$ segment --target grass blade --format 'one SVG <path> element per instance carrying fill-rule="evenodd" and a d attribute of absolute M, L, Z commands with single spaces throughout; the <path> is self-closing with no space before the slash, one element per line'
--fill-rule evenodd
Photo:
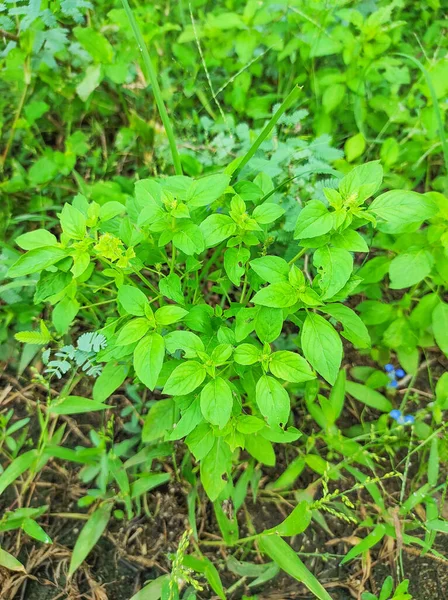
<path fill-rule="evenodd" d="M 151 61 L 149 53 L 141 32 L 128 1 L 129 0 L 121 0 L 130 23 L 147 72 L 153 90 L 156 103 L 159 113 L 167 135 L 171 151 L 175 171 L 176 175 L 183 175 L 180 159 L 176 144 L 172 125 L 164 103 L 154 67 Z"/>
<path fill-rule="evenodd" d="M 73 551 L 69 569 L 68 577 L 70 578 L 79 567 L 99 540 L 107 525 L 109 520 L 113 505 L 111 503 L 101 505 L 89 518 L 86 524 L 82 530 L 75 544 Z"/>
<path fill-rule="evenodd" d="M 254 142 L 249 150 L 239 163 L 235 164 L 233 172 L 229 172 L 234 179 L 240 171 L 244 168 L 254 155 L 263 142 L 264 142 L 271 132 L 280 118 L 296 101 L 300 93 L 302 88 L 296 85 L 283 102 Z"/>

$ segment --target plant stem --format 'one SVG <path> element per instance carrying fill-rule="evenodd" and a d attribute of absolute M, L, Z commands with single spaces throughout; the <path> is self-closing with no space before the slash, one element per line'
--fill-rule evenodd
<path fill-rule="evenodd" d="M 291 265 L 294 263 L 306 252 L 306 248 L 302 248 L 289 262 L 288 264 Z"/>
<path fill-rule="evenodd" d="M 172 125 L 164 103 L 160 87 L 158 83 L 155 69 L 151 61 L 149 53 L 138 25 L 128 1 L 129 0 L 122 0 L 123 6 L 127 15 L 145 66 L 154 94 L 157 107 L 168 138 L 169 143 L 173 160 L 173 163 L 176 175 L 182 175 L 183 173 L 180 159 L 176 144 Z"/>

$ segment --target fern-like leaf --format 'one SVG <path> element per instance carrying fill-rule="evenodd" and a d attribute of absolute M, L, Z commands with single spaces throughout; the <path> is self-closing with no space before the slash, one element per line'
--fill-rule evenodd
<path fill-rule="evenodd" d="M 39 345 L 45 345 L 49 343 L 52 339 L 51 335 L 48 329 L 42 320 L 40 323 L 40 332 L 36 331 L 27 331 L 19 332 L 15 334 L 15 338 L 20 342 L 28 344 Z"/>

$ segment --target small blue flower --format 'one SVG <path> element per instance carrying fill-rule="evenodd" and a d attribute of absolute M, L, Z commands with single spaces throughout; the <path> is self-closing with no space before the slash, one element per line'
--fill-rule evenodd
<path fill-rule="evenodd" d="M 392 409 L 394 410 L 390 411 L 389 416 L 393 419 L 400 425 L 414 424 L 415 423 L 415 419 L 412 415 L 408 415 L 404 416 L 401 411 L 397 409 Z"/>
<path fill-rule="evenodd" d="M 394 371 L 394 367 L 393 365 L 389 363 L 384 366 L 384 370 L 388 373 L 390 373 Z"/>
<path fill-rule="evenodd" d="M 394 379 L 389 382 L 388 387 L 395 388 L 397 388 L 398 384 L 397 380 Z"/>
<path fill-rule="evenodd" d="M 401 368 L 395 370 L 395 373 L 398 378 L 403 378 L 405 375 L 405 371 Z"/>

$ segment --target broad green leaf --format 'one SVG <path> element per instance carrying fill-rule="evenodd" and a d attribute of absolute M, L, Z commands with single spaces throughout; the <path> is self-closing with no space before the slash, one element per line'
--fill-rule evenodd
<path fill-rule="evenodd" d="M 89 27 L 75 27 L 73 30 L 76 38 L 83 48 L 91 55 L 95 62 L 102 63 L 111 63 L 113 59 L 114 53 L 113 48 L 104 34 Z"/>
<path fill-rule="evenodd" d="M 178 303 L 184 303 L 184 299 L 180 277 L 176 273 L 172 273 L 159 281 L 159 288 L 161 293 L 166 297 Z"/>
<path fill-rule="evenodd" d="M 156 332 L 152 332 L 141 339 L 134 351 L 133 360 L 133 365 L 138 378 L 152 391 L 155 387 L 162 368 L 165 354 L 165 342 L 163 337 Z"/>
<path fill-rule="evenodd" d="M 290 351 L 277 351 L 272 354 L 269 364 L 270 371 L 277 377 L 286 381 L 299 383 L 315 379 L 315 376 L 306 360 L 298 354 Z"/>
<path fill-rule="evenodd" d="M 100 208 L 99 213 L 99 217 L 102 222 L 107 221 L 117 216 L 126 212 L 126 206 L 120 202 L 116 201 L 110 201 L 103 204 Z"/>
<path fill-rule="evenodd" d="M 432 325 L 435 339 L 439 347 L 446 356 L 448 356 L 448 303 L 440 302 L 432 312 Z"/>
<path fill-rule="evenodd" d="M 334 220 L 333 216 L 322 202 L 316 200 L 312 200 L 305 205 L 299 215 L 294 234 L 294 238 L 297 239 L 311 238 L 323 235 L 327 233 L 332 229 Z"/>
<path fill-rule="evenodd" d="M 166 574 L 159 577 L 143 587 L 140 591 L 133 595 L 130 600 L 160 600 L 162 593 L 162 588 L 165 583 L 169 581 L 170 575 Z"/>
<path fill-rule="evenodd" d="M 86 233 L 86 218 L 77 208 L 67 203 L 65 203 L 60 214 L 60 221 L 63 232 L 70 238 L 78 240 L 84 240 Z"/>
<path fill-rule="evenodd" d="M 87 413 L 94 411 L 104 410 L 110 408 L 107 404 L 79 396 L 67 396 L 61 400 L 55 401 L 50 405 L 49 410 L 51 414 L 66 415 Z"/>
<path fill-rule="evenodd" d="M 44 229 L 37 229 L 26 233 L 19 236 L 15 239 L 15 243 L 24 250 L 32 250 L 37 248 L 53 246 L 57 245 L 57 238 L 50 232 Z"/>
<path fill-rule="evenodd" d="M 297 505 L 284 521 L 278 525 L 264 532 L 265 533 L 271 532 L 281 536 L 290 536 L 297 535 L 306 530 L 311 521 L 311 511 L 308 502 L 304 501 L 300 501 Z"/>
<path fill-rule="evenodd" d="M 193 358 L 197 357 L 197 353 L 205 351 L 204 345 L 200 337 L 193 333 L 188 331 L 172 331 L 164 337 L 166 348 L 169 353 L 174 354 L 176 350 L 183 350 L 185 358 Z"/>
<path fill-rule="evenodd" d="M 52 320 L 57 332 L 61 335 L 67 333 L 71 324 L 79 312 L 80 304 L 76 299 L 65 297 L 54 308 L 52 315 Z"/>
<path fill-rule="evenodd" d="M 252 344 L 245 343 L 238 346 L 235 350 L 234 355 L 234 359 L 238 364 L 245 365 L 251 365 L 261 360 L 262 350 L 256 346 Z"/>
<path fill-rule="evenodd" d="M 346 391 L 357 400 L 374 409 L 387 413 L 391 411 L 393 407 L 392 403 L 380 393 L 364 385 L 349 381 L 346 381 Z"/>
<path fill-rule="evenodd" d="M 273 222 L 282 216 L 285 212 L 283 208 L 278 205 L 271 202 L 265 202 L 257 207 L 253 210 L 252 216 L 258 223 L 262 225 L 269 224 Z"/>
<path fill-rule="evenodd" d="M 244 446 L 247 452 L 259 462 L 267 466 L 275 467 L 276 461 L 276 456 L 271 442 L 260 435 L 252 433 L 245 436 Z"/>
<path fill-rule="evenodd" d="M 283 326 L 283 310 L 280 308 L 271 308 L 264 306 L 260 306 L 254 322 L 256 334 L 263 343 L 272 343 L 280 336 Z"/>
<path fill-rule="evenodd" d="M 366 146 L 366 141 L 362 133 L 358 133 L 353 136 L 349 137 L 346 141 L 344 145 L 344 149 L 346 156 L 348 162 L 352 162 L 362 155 L 364 153 Z"/>
<path fill-rule="evenodd" d="M 0 547 L 0 566 L 7 569 L 11 571 L 20 572 L 26 573 L 26 569 L 22 563 L 12 555 Z"/>
<path fill-rule="evenodd" d="M 122 285 L 118 292 L 118 300 L 128 314 L 136 316 L 145 316 L 145 306 L 149 305 L 148 299 L 142 291 L 135 287 L 127 285 Z"/>
<path fill-rule="evenodd" d="M 105 365 L 102 372 L 98 378 L 97 378 L 93 387 L 93 399 L 98 402 L 103 402 L 107 399 L 124 383 L 129 371 L 129 365 L 124 364 L 120 364 L 115 361 L 111 361 Z"/>
<path fill-rule="evenodd" d="M 54 303 L 60 299 L 59 295 L 62 293 L 72 280 L 72 276 L 71 273 L 65 273 L 61 271 L 57 271 L 53 273 L 48 271 L 42 271 L 38 282 L 37 283 L 33 300 L 36 305 L 44 301 L 50 301 Z"/>
<path fill-rule="evenodd" d="M 290 410 L 290 399 L 288 393 L 276 379 L 267 375 L 263 375 L 258 381 L 256 387 L 256 402 L 259 409 L 262 414 L 266 418 L 269 425 L 285 425 L 288 421 Z"/>
<path fill-rule="evenodd" d="M 139 340 L 147 333 L 151 326 L 150 322 L 147 318 L 143 317 L 138 317 L 133 319 L 124 325 L 119 332 L 118 337 L 116 343 L 117 346 L 122 346 L 131 344 L 136 342 Z"/>
<path fill-rule="evenodd" d="M 228 482 L 222 477 L 230 470 L 231 464 L 231 452 L 229 447 L 221 436 L 215 439 L 213 446 L 207 455 L 202 460 L 200 467 L 200 476 L 202 485 L 210 500 L 215 501 Z"/>
<path fill-rule="evenodd" d="M 10 268 L 7 275 L 10 278 L 20 277 L 41 271 L 56 263 L 67 256 L 67 250 L 59 247 L 48 246 L 31 250 L 19 258 Z"/>
<path fill-rule="evenodd" d="M 373 201 L 369 208 L 370 212 L 386 223 L 378 225 L 379 229 L 388 233 L 397 233 L 415 230 L 419 224 L 435 215 L 438 210 L 437 205 L 428 196 L 407 190 L 391 190 L 380 195 Z"/>
<path fill-rule="evenodd" d="M 383 170 L 379 161 L 373 161 L 355 167 L 339 181 L 339 191 L 344 199 L 349 199 L 359 205 L 365 200 L 370 197 L 380 188 L 383 178 Z"/>
<path fill-rule="evenodd" d="M 157 325 L 167 325 L 175 323 L 183 319 L 188 313 L 188 311 L 179 306 L 171 305 L 166 305 L 156 310 L 154 315 Z"/>
<path fill-rule="evenodd" d="M 212 424 L 217 426 L 222 429 L 226 425 L 230 418 L 233 404 L 233 399 L 231 390 L 227 382 L 219 376 L 209 382 L 202 390 L 200 400 L 201 411 L 205 419 Z"/>
<path fill-rule="evenodd" d="M 327 299 L 332 297 L 344 287 L 350 277 L 353 270 L 353 256 L 346 250 L 326 245 L 317 249 L 315 252 L 313 259 L 314 264 L 318 271 L 320 278 L 319 284 L 323 293 L 323 299 Z"/>
<path fill-rule="evenodd" d="M 0 494 L 2 494 L 6 488 L 25 472 L 28 470 L 35 460 L 38 454 L 36 449 L 33 449 L 22 454 L 14 459 L 0 476 Z"/>
<path fill-rule="evenodd" d="M 365 240 L 358 232 L 351 229 L 346 229 L 345 231 L 336 234 L 331 237 L 331 244 L 337 248 L 341 248 L 351 252 L 368 252 L 369 248 Z"/>
<path fill-rule="evenodd" d="M 174 418 L 175 404 L 173 399 L 157 400 L 150 409 L 146 417 L 142 432 L 142 442 L 147 443 L 164 436 L 167 431 L 171 430 L 174 422 Z"/>
<path fill-rule="evenodd" d="M 269 284 L 268 286 L 258 291 L 252 299 L 251 302 L 257 305 L 260 305 L 272 308 L 282 308 L 289 307 L 297 303 L 299 298 L 297 290 L 288 283 L 286 282 Z"/>
<path fill-rule="evenodd" d="M 264 256 L 250 261 L 250 266 L 257 274 L 261 279 L 269 283 L 279 283 L 288 281 L 289 265 L 283 258 L 275 256 Z"/>
<path fill-rule="evenodd" d="M 78 537 L 73 550 L 68 573 L 69 579 L 79 567 L 97 543 L 107 526 L 113 506 L 112 502 L 99 506 L 91 515 Z"/>
<path fill-rule="evenodd" d="M 352 309 L 342 304 L 330 304 L 325 306 L 325 312 L 342 324 L 343 328 L 341 335 L 351 342 L 357 348 L 370 348 L 371 342 L 369 332 L 361 319 Z"/>
<path fill-rule="evenodd" d="M 250 251 L 246 248 L 228 248 L 224 255 L 224 267 L 227 275 L 232 283 L 236 286 L 240 286 L 241 278 L 245 272 L 245 265 L 250 257 Z"/>
<path fill-rule="evenodd" d="M 215 441 L 215 437 L 212 429 L 208 423 L 201 423 L 186 437 L 186 442 L 189 449 L 197 461 L 202 460 L 210 451 Z"/>
<path fill-rule="evenodd" d="M 173 235 L 173 242 L 174 246 L 189 256 L 203 252 L 205 245 L 203 234 L 199 226 L 183 218 L 182 221 L 176 225 L 177 229 Z"/>
<path fill-rule="evenodd" d="M 378 543 L 383 538 L 386 533 L 386 528 L 384 524 L 379 524 L 374 528 L 372 532 L 368 534 L 365 538 L 350 550 L 340 563 L 343 564 L 351 560 L 360 554 L 368 550 Z"/>
<path fill-rule="evenodd" d="M 185 395 L 190 393 L 196 389 L 203 381 L 205 379 L 206 373 L 204 366 L 195 361 L 188 361 L 176 367 L 168 379 L 163 390 L 163 393 L 169 395 Z"/>
<path fill-rule="evenodd" d="M 261 551 L 266 554 L 284 571 L 292 577 L 305 585 L 319 600 L 332 600 L 332 598 L 311 572 L 307 568 L 294 551 L 283 539 L 275 535 L 259 535 L 259 543 Z"/>
<path fill-rule="evenodd" d="M 216 174 L 207 176 L 193 182 L 188 190 L 186 200 L 189 206 L 196 207 L 206 206 L 209 205 L 219 198 L 226 190 L 230 181 L 230 176 L 223 174 Z"/>
<path fill-rule="evenodd" d="M 413 286 L 421 281 L 430 274 L 434 263 L 434 259 L 431 253 L 425 249 L 421 249 L 416 251 L 400 254 L 393 259 L 389 266 L 390 284 L 390 288 L 395 289 L 401 289 Z"/>
<path fill-rule="evenodd" d="M 221 214 L 214 214 L 206 218 L 200 225 L 201 230 L 204 238 L 204 243 L 207 248 L 218 245 L 218 244 L 234 234 L 236 230 L 236 224 L 229 216 Z"/>
<path fill-rule="evenodd" d="M 338 334 L 329 322 L 319 315 L 309 312 L 302 327 L 301 340 L 302 347 L 305 357 L 318 373 L 331 384 L 334 384 L 337 377 L 342 359 L 342 355 L 343 349 L 341 340 Z"/>

